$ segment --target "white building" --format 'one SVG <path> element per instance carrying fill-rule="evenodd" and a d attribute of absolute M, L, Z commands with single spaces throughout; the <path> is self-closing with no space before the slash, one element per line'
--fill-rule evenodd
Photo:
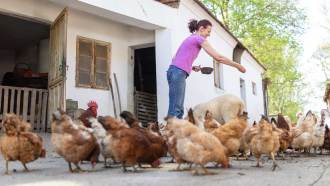
<path fill-rule="evenodd" d="M 139 112 L 139 116 L 142 120 L 144 111 L 150 117 L 156 117 L 160 120 L 166 115 L 168 106 L 168 87 L 166 77 L 166 71 L 172 58 L 183 39 L 189 35 L 187 24 L 190 19 L 209 19 L 213 24 L 213 30 L 209 39 L 210 43 L 222 54 L 230 58 L 234 58 L 247 68 L 247 72 L 243 74 L 230 67 L 215 64 L 215 73 L 211 75 L 203 75 L 199 73 L 192 73 L 187 81 L 185 107 L 188 108 L 217 96 L 227 93 L 231 93 L 241 97 L 245 102 L 251 121 L 259 119 L 261 114 L 265 113 L 266 106 L 262 78 L 265 69 L 247 49 L 218 21 L 207 10 L 198 0 L 170 0 L 158 2 L 154 0 L 23 0 L 0 0 L 0 76 L 3 80 L 4 72 L 11 72 L 16 64 L 28 63 L 33 72 L 40 72 L 49 73 L 47 90 L 23 89 L 2 86 L 0 93 L 5 99 L 1 99 L 1 112 L 19 112 L 24 118 L 32 121 L 42 129 L 48 111 L 48 119 L 53 110 L 59 107 L 65 108 L 67 99 L 77 100 L 80 108 L 86 108 L 86 103 L 90 100 L 95 100 L 99 105 L 99 115 L 114 115 L 113 103 L 109 87 L 108 76 L 114 83 L 113 73 L 117 75 L 122 109 L 133 111 L 137 108 Z M 205 66 L 213 66 L 213 59 L 202 50 L 195 64 Z M 116 100 L 116 109 L 118 114 L 119 104 Z M 117 101 L 118 97 L 115 88 L 114 95 Z M 43 98 L 48 95 L 48 100 Z"/>

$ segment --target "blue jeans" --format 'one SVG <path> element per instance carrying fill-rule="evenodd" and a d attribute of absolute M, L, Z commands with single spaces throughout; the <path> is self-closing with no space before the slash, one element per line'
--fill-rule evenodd
<path fill-rule="evenodd" d="M 168 70 L 167 73 L 167 79 L 169 87 L 169 100 L 168 117 L 176 117 L 182 119 L 184 112 L 184 103 L 185 93 L 186 79 L 188 75 L 185 71 L 180 69 L 175 66 L 171 65 Z"/>

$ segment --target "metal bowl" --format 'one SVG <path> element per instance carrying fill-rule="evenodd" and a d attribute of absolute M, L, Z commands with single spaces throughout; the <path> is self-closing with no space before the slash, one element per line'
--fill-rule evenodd
<path fill-rule="evenodd" d="M 202 67 L 201 69 L 201 73 L 204 74 L 211 74 L 212 73 L 214 69 L 210 67 Z"/>

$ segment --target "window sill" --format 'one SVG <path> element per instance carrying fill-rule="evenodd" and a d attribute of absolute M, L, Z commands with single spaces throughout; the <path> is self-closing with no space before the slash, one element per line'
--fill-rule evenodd
<path fill-rule="evenodd" d="M 92 89 L 99 90 L 103 90 L 108 91 L 109 89 L 109 87 L 103 87 L 105 88 L 99 87 L 93 87 L 85 85 L 77 85 L 74 87 L 79 88 Z"/>

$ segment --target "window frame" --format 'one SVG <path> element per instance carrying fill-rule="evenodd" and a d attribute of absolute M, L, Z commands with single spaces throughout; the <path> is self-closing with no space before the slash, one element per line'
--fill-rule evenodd
<path fill-rule="evenodd" d="M 257 84 L 256 83 L 252 81 L 251 85 L 252 83 L 252 94 L 256 96 L 257 94 Z"/>
<path fill-rule="evenodd" d="M 111 58 L 112 46 L 110 42 L 107 42 L 89 38 L 80 36 L 77 36 L 76 41 L 76 67 L 75 72 L 76 70 L 76 79 L 75 77 L 76 83 L 76 87 L 88 88 L 105 90 L 109 90 L 110 84 L 109 80 L 110 76 L 111 68 L 110 70 L 111 64 Z M 79 78 L 80 53 L 79 48 L 80 50 L 80 43 L 81 41 L 89 43 L 93 44 L 92 45 L 92 56 L 90 74 L 90 83 L 88 84 L 84 84 L 80 83 Z M 104 86 L 96 85 L 96 54 L 95 49 L 96 51 L 96 45 L 99 45 L 104 46 L 108 49 L 106 49 L 107 53 L 106 66 L 106 74 L 107 78 L 106 79 L 106 84 L 108 85 Z"/>
<path fill-rule="evenodd" d="M 213 60 L 214 76 L 214 85 L 217 89 L 224 90 L 224 86 L 223 71 L 223 66 L 220 62 L 219 64 L 216 60 Z M 217 81 L 220 84 L 218 85 L 217 86 Z M 218 77 L 219 79 L 217 80 L 216 78 Z"/>

